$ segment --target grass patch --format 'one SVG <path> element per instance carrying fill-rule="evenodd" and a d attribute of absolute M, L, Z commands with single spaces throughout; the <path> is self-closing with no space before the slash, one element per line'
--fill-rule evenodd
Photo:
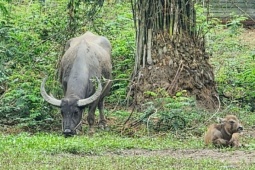
<path fill-rule="evenodd" d="M 185 138 L 185 135 L 182 139 L 176 135 L 170 134 L 163 136 L 132 138 L 106 132 L 99 132 L 92 137 L 85 136 L 77 136 L 70 138 L 65 138 L 61 135 L 42 133 L 31 135 L 27 133 L 23 133 L 16 135 L 8 135 L 2 134 L 0 141 L 0 169 L 106 169 L 179 169 L 217 169 L 240 168 L 239 165 L 232 165 L 231 162 L 225 162 L 219 159 L 211 158 L 210 155 L 197 155 L 200 157 L 196 157 L 196 154 L 187 156 L 185 153 L 189 154 L 201 151 L 205 148 L 201 137 L 193 137 Z M 230 153 L 235 152 L 235 149 L 221 149 L 207 148 L 208 151 L 214 151 L 225 153 Z M 255 168 L 255 165 L 243 163 L 241 168 Z M 178 149 L 184 151 L 178 154 L 177 153 Z M 250 148 L 246 148 L 248 151 L 253 149 L 252 146 Z M 129 154 L 125 154 L 125 151 L 129 151 Z M 156 155 L 152 153 L 159 151 Z M 140 150 L 144 154 L 139 154 Z M 249 139 L 250 141 L 254 141 L 254 139 Z M 168 151 L 168 154 L 163 154 Z M 138 151 L 138 154 L 134 153 Z"/>
<path fill-rule="evenodd" d="M 26 159 L 27 160 L 20 158 L 26 155 L 17 155 L 15 162 L 9 160 L 13 158 L 5 157 L 4 162 L 2 168 L 7 169 L 17 169 L 14 167 L 21 167 L 18 169 L 98 169 L 98 170 L 107 168 L 115 170 L 120 169 L 147 169 L 145 170 L 154 169 L 227 169 L 232 167 L 225 163 L 219 161 L 215 161 L 208 159 L 203 159 L 195 161 L 192 159 L 186 159 L 188 158 L 180 159 L 172 157 L 151 156 L 153 157 L 140 156 L 136 156 L 132 157 L 128 156 L 106 156 L 102 157 L 96 156 L 81 156 L 65 154 L 58 155 L 54 156 L 45 154 L 41 154 L 30 158 L 30 160 Z"/>
<path fill-rule="evenodd" d="M 36 152 L 34 153 L 46 152 L 52 154 L 64 153 L 81 154 L 89 154 L 95 155 L 109 151 L 115 151 L 121 149 L 128 149 L 135 148 L 152 150 L 172 148 L 178 149 L 179 148 L 198 148 L 202 146 L 202 140 L 199 138 L 195 138 L 188 141 L 190 142 L 186 142 L 182 139 L 175 138 L 171 135 L 163 137 L 146 137 L 135 138 L 123 137 L 119 135 L 107 133 L 108 132 L 99 132 L 92 137 L 84 136 L 75 136 L 71 138 L 65 138 L 62 136 L 54 134 L 40 134 L 30 135 L 27 133 L 22 133 L 18 135 L 2 135 L 0 142 L 0 152 L 6 152 L 10 153 L 20 151 L 24 153 Z"/>

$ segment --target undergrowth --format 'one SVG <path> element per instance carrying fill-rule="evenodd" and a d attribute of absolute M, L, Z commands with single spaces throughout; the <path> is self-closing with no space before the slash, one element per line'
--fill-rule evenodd
<path fill-rule="evenodd" d="M 248 111 L 255 111 L 255 102 L 254 104 L 255 96 L 255 61 L 253 58 L 253 45 L 248 42 L 242 42 L 239 36 L 245 31 L 240 22 L 247 18 L 240 16 L 234 15 L 232 19 L 225 25 L 217 24 L 211 31 L 208 35 L 208 50 L 212 55 L 211 62 L 214 67 L 216 81 L 218 88 L 219 95 L 223 105 L 226 106 L 234 105 Z"/>
<path fill-rule="evenodd" d="M 177 93 L 177 95 L 172 97 L 170 96 L 162 98 L 159 98 L 153 101 L 143 104 L 142 109 L 143 113 L 136 113 L 140 116 L 136 116 L 135 120 L 130 124 L 130 127 L 137 127 L 143 125 L 147 130 L 147 134 L 153 133 L 163 132 L 174 133 L 190 128 L 197 127 L 197 124 L 203 122 L 208 115 L 207 112 L 197 108 L 195 99 L 185 96 L 186 92 L 184 89 L 184 91 Z"/>

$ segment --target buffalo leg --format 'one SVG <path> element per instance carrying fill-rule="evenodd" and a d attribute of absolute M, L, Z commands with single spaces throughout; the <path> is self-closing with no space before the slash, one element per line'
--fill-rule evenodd
<path fill-rule="evenodd" d="M 93 102 L 92 106 L 89 107 L 88 116 L 87 117 L 87 121 L 89 125 L 89 134 L 93 134 L 94 132 L 94 126 L 93 128 L 95 120 L 95 114 L 96 106 Z"/>
<path fill-rule="evenodd" d="M 213 143 L 214 145 L 219 147 L 222 146 L 229 146 L 229 141 L 224 139 L 219 138 L 213 141 Z"/>
<path fill-rule="evenodd" d="M 101 99 L 98 104 L 99 114 L 100 112 L 99 119 L 99 128 L 104 129 L 107 127 L 106 122 L 106 120 L 104 114 L 104 101 L 105 100 Z"/>
<path fill-rule="evenodd" d="M 106 122 L 107 124 L 107 122 L 104 115 L 104 97 L 109 94 L 110 89 L 112 84 L 112 81 L 108 79 L 105 84 L 104 88 L 101 95 L 102 96 L 99 101 L 98 104 L 98 108 L 100 113 L 99 118 L 99 128 L 104 129 L 106 129 L 107 125 Z"/>
<path fill-rule="evenodd" d="M 242 146 L 239 142 L 239 135 L 241 134 L 237 133 L 233 133 L 235 134 L 232 134 L 232 137 L 230 141 L 229 142 L 232 147 L 237 147 L 235 148 L 240 147 Z"/>

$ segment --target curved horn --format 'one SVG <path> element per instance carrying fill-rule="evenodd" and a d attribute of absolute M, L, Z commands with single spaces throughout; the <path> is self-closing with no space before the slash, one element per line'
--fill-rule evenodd
<path fill-rule="evenodd" d="M 44 100 L 53 105 L 59 107 L 61 106 L 61 100 L 59 100 L 53 97 L 48 95 L 46 92 L 45 87 L 45 83 L 47 79 L 47 77 L 45 77 L 42 82 L 41 85 L 41 89 L 40 87 L 41 94 L 44 99 Z"/>
<path fill-rule="evenodd" d="M 102 90 L 102 86 L 100 81 L 96 76 L 96 78 L 98 82 L 98 87 L 95 93 L 91 96 L 89 98 L 83 99 L 78 100 L 77 104 L 79 107 L 87 105 L 93 102 L 98 99 L 98 98 L 101 94 Z"/>

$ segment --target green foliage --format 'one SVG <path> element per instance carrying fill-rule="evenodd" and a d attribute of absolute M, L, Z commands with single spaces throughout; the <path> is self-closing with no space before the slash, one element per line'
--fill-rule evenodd
<path fill-rule="evenodd" d="M 244 32 L 244 30 L 241 23 L 246 17 L 238 16 L 234 15 L 232 19 L 225 25 L 221 25 L 219 24 L 210 31 L 207 36 L 208 38 L 208 46 L 207 51 L 213 55 L 212 62 L 215 68 L 215 72 L 216 80 L 218 87 L 219 94 L 223 103 L 227 105 L 231 103 L 235 103 L 240 106 L 246 106 L 248 105 L 252 108 L 249 110 L 253 110 L 254 106 L 255 88 L 254 84 L 255 80 L 255 63 L 252 57 L 252 51 L 253 49 L 248 43 L 240 42 L 241 38 L 237 38 Z"/>
<path fill-rule="evenodd" d="M 203 121 L 207 115 L 206 113 L 198 109 L 196 109 L 195 104 L 195 100 L 186 96 L 186 92 L 185 90 L 177 93 L 176 96 L 172 97 L 157 98 L 152 102 L 145 103 L 143 106 L 144 114 L 141 115 L 138 121 L 144 123 L 147 127 L 148 128 L 155 131 L 177 131 L 182 130 L 193 127 L 194 126 Z"/>
<path fill-rule="evenodd" d="M 246 17 L 233 14 L 231 14 L 231 20 L 225 25 L 228 27 L 230 34 L 230 36 L 236 35 L 240 35 L 240 34 L 242 30 L 243 29 L 241 29 L 243 25 L 242 24 L 241 22 L 246 20 L 248 18 Z"/>
<path fill-rule="evenodd" d="M 147 91 L 143 93 L 145 94 L 144 95 L 148 97 L 157 97 L 157 93 L 156 93 L 152 91 Z"/>
<path fill-rule="evenodd" d="M 255 64 L 253 54 L 253 47 L 247 42 L 241 42 L 242 38 L 239 38 L 245 30 L 243 28 L 242 22 L 247 19 L 246 17 L 232 14 L 226 24 L 222 24 L 220 20 L 215 18 L 207 19 L 207 10 L 196 4 L 197 20 L 197 25 L 200 30 L 207 34 L 204 36 L 207 38 L 206 49 L 209 54 L 212 54 L 211 62 L 215 69 L 215 76 L 219 94 L 224 105 L 230 105 L 234 104 L 245 107 L 245 111 L 249 107 L 251 111 L 255 111 L 255 106 L 254 101 L 255 97 L 255 88 L 254 84 L 255 80 Z"/>
<path fill-rule="evenodd" d="M 214 27 L 219 25 L 220 21 L 218 18 L 214 18 L 208 19 L 207 12 L 208 12 L 207 10 L 209 9 L 204 8 L 201 4 L 197 3 L 195 4 L 196 16 L 196 28 L 199 33 L 201 33 L 201 35 L 206 35 L 206 34 L 211 32 Z"/>
<path fill-rule="evenodd" d="M 2 0 L 0 3 L 0 14 L 3 14 L 5 16 L 9 14 L 9 12 L 7 8 L 6 7 L 7 2 L 11 2 L 11 0 Z"/>
<path fill-rule="evenodd" d="M 29 5 L 25 1 L 17 6 L 11 4 L 7 4 L 12 7 L 9 15 L 12 17 L 0 18 L 3 22 L 0 22 L 0 35 L 1 39 L 0 48 L 1 58 L 0 67 L 0 71 L 2 75 L 0 81 L 0 85 L 3 89 L 0 99 L 0 109 L 1 123 L 11 122 L 11 124 L 21 123 L 24 126 L 44 125 L 43 120 L 47 120 L 53 116 L 50 107 L 44 103 L 40 94 L 40 85 L 43 74 L 41 73 L 50 74 L 54 74 L 56 61 L 58 57 L 56 48 L 60 48 L 57 42 L 62 43 L 63 39 L 65 39 L 65 30 L 63 16 L 56 14 L 60 11 L 64 9 L 61 5 L 56 8 L 51 7 L 54 4 L 47 4 L 49 5 L 47 9 L 39 3 L 32 3 Z M 55 85 L 52 89 L 59 89 Z"/>

